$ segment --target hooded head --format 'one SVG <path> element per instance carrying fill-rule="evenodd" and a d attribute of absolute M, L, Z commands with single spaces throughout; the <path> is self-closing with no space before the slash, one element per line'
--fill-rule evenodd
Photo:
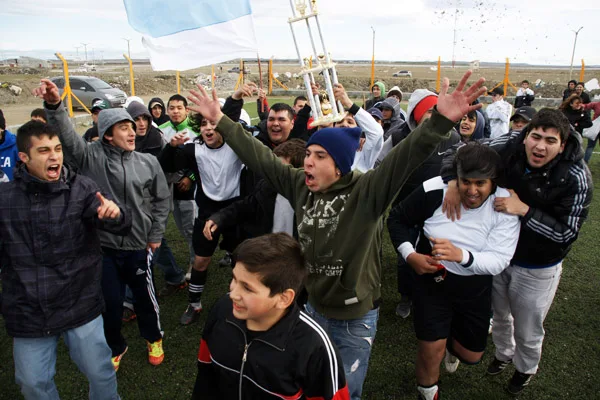
<path fill-rule="evenodd" d="M 164 102 L 158 97 L 156 97 L 151 99 L 148 106 L 148 110 L 152 117 L 153 122 L 159 126 L 169 121 L 169 117 L 166 114 Z"/>
<path fill-rule="evenodd" d="M 397 98 L 399 102 L 401 102 L 403 97 L 403 93 L 402 92 L 398 86 L 393 86 L 387 94 L 386 97 L 392 97 L 392 96 Z"/>
<path fill-rule="evenodd" d="M 429 110 L 437 104 L 437 94 L 426 89 L 417 89 L 412 93 L 408 103 L 407 111 L 408 117 L 408 125 L 411 131 L 415 129 L 423 120 Z"/>
<path fill-rule="evenodd" d="M 371 87 L 371 93 L 373 92 L 372 88 L 376 86 L 379 88 L 380 92 L 379 96 L 373 96 L 375 99 L 375 97 L 379 98 L 383 98 L 386 92 L 385 91 L 385 85 L 383 82 L 379 81 L 377 82 L 373 83 L 375 84 Z"/>
<path fill-rule="evenodd" d="M 143 104 L 136 102 L 131 102 L 126 109 L 129 114 L 134 121 L 136 125 L 136 134 L 140 136 L 144 136 L 147 132 L 151 125 L 152 117 L 150 113 Z"/>
<path fill-rule="evenodd" d="M 112 109 L 102 110 L 99 115 L 98 122 L 98 132 L 100 140 L 102 140 L 122 149 L 128 151 L 133 151 L 135 148 L 135 123 L 128 112 L 122 108 L 114 108 Z M 117 132 L 114 132 L 113 126 L 117 126 Z M 120 124 L 124 122 L 126 124 Z"/>
<path fill-rule="evenodd" d="M 389 97 L 384 100 L 380 102 L 376 105 L 382 112 L 384 120 L 387 121 L 393 121 L 397 119 L 399 115 L 400 111 L 400 104 L 398 100 L 394 97 Z"/>

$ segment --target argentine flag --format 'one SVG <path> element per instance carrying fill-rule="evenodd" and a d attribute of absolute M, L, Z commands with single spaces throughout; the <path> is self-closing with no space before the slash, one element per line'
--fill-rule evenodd
<path fill-rule="evenodd" d="M 154 70 L 186 70 L 239 58 L 256 57 L 258 48 L 254 28 L 250 0 L 124 0 L 129 23 L 135 30 L 143 34 L 142 42 L 150 54 L 150 60 Z"/>

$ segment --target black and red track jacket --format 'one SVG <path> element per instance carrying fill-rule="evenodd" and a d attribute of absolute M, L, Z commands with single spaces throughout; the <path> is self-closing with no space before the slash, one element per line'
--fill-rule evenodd
<path fill-rule="evenodd" d="M 192 399 L 240 399 L 248 400 L 263 399 L 350 400 L 342 362 L 337 350 L 324 330 L 309 316 L 294 304 L 283 318 L 267 331 L 249 340 L 245 321 L 237 319 L 233 316 L 231 298 L 225 296 L 215 304 L 208 317 L 200 344 L 198 355 L 198 373 L 193 393 Z"/>

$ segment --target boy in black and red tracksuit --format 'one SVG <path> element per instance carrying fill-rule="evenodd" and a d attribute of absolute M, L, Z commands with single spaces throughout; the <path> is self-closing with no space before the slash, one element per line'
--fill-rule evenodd
<path fill-rule="evenodd" d="M 300 245 L 286 233 L 277 233 L 246 240 L 234 252 L 235 265 L 229 294 L 217 302 L 207 319 L 198 355 L 198 372 L 192 399 L 279 399 L 284 398 L 345 400 L 350 399 L 340 356 L 325 331 L 294 303 L 295 296 L 306 275 L 306 268 Z"/>

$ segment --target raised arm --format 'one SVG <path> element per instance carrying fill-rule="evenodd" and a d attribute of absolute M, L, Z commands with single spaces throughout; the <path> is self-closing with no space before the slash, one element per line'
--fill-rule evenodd
<path fill-rule="evenodd" d="M 243 129 L 241 125 L 224 116 L 220 108 L 216 91 L 212 91 L 212 98 L 207 93 L 202 86 L 198 86 L 198 91 L 192 90 L 188 99 L 195 105 L 188 107 L 194 111 L 199 112 L 205 117 L 217 123 L 217 130 L 223 137 L 228 145 L 232 148 L 239 158 L 251 171 L 262 176 L 283 196 L 291 200 L 299 183 L 303 185 L 304 175 L 303 171 L 284 164 L 264 145 Z"/>
<path fill-rule="evenodd" d="M 472 71 L 467 71 L 452 94 L 448 94 L 449 81 L 445 77 L 438 99 L 437 107 L 432 114 L 431 118 L 420 124 L 410 135 L 394 148 L 376 169 L 368 172 L 369 177 L 365 181 L 367 186 L 360 194 L 365 197 L 365 202 L 371 207 L 370 211 L 377 215 L 382 215 L 387 209 L 399 192 L 403 184 L 418 166 L 429 157 L 441 140 L 448 137 L 451 129 L 464 115 L 474 110 L 481 108 L 481 104 L 470 105 L 476 98 L 485 92 L 486 88 L 482 86 L 484 79 L 480 79 L 469 88 L 465 89 L 466 83 Z"/>
<path fill-rule="evenodd" d="M 44 106 L 49 124 L 56 128 L 61 142 L 65 151 L 76 164 L 79 169 L 83 166 L 87 158 L 89 150 L 88 144 L 83 137 L 76 133 L 73 126 L 61 101 L 58 88 L 53 82 L 47 79 L 42 79 L 39 87 L 33 90 L 34 96 L 41 97 L 44 101 Z"/>

